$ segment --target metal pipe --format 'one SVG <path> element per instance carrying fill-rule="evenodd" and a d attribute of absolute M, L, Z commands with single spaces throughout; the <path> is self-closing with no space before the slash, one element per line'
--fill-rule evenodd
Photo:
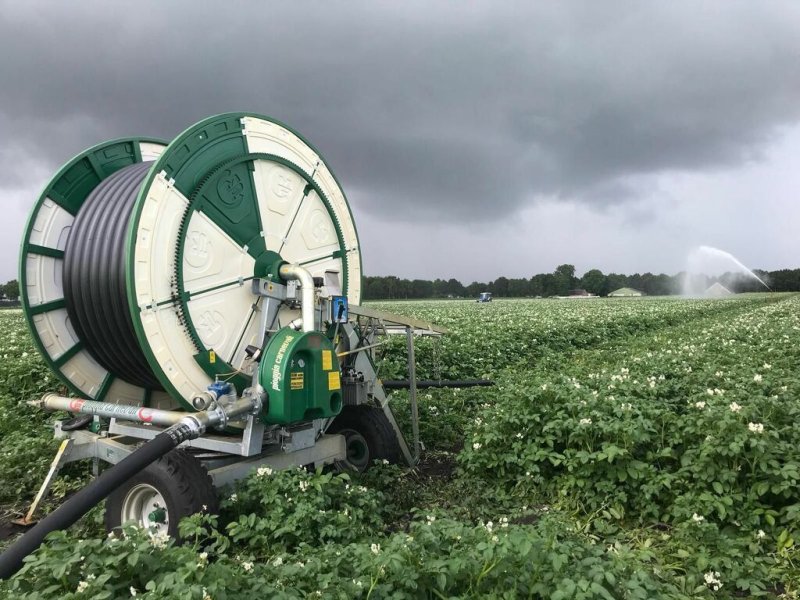
<path fill-rule="evenodd" d="M 384 341 L 368 345 L 359 347 L 352 350 L 337 353 L 337 357 L 341 358 L 342 357 L 356 353 L 366 350 L 375 348 L 384 345 L 389 342 Z M 338 328 L 338 322 L 337 325 Z"/>
<path fill-rule="evenodd" d="M 45 410 L 54 411 L 64 411 L 82 414 L 95 415 L 106 418 L 114 418 L 127 421 L 131 421 L 169 427 L 177 423 L 187 416 L 187 412 L 170 411 L 137 406 L 108 403 L 60 396 L 56 394 L 48 393 L 36 404 Z"/>
<path fill-rule="evenodd" d="M 457 388 L 486 387 L 495 385 L 493 381 L 480 379 L 474 380 L 416 380 L 416 389 L 439 388 Z M 411 385 L 410 380 L 406 379 L 404 380 L 382 380 L 382 384 L 385 389 L 409 389 Z"/>
<path fill-rule="evenodd" d="M 313 278 L 310 272 L 298 264 L 283 264 L 279 270 L 279 275 L 285 279 L 293 279 L 300 282 L 301 290 L 301 305 L 302 327 L 303 332 L 307 332 L 314 331 L 314 290 L 315 290 Z"/>
<path fill-rule="evenodd" d="M 193 422 L 201 435 L 208 427 L 224 427 L 228 421 L 238 416 L 252 412 L 258 408 L 258 402 L 253 398 L 243 398 L 223 406 L 217 404 L 204 411 L 193 413 L 155 409 L 146 407 L 98 402 L 75 398 L 69 398 L 53 394 L 46 394 L 40 401 L 33 403 L 46 410 L 55 411 L 61 410 L 74 413 L 95 415 L 106 418 L 112 418 L 169 427 L 181 423 Z"/>
<path fill-rule="evenodd" d="M 261 400 L 257 397 L 243 397 L 224 406 L 217 405 L 204 411 L 193 413 L 184 413 L 183 423 L 187 420 L 193 420 L 197 422 L 202 429 L 201 433 L 210 427 L 215 427 L 220 428 L 225 427 L 230 420 L 234 420 L 236 417 L 247 414 L 255 414 L 261 410 Z"/>

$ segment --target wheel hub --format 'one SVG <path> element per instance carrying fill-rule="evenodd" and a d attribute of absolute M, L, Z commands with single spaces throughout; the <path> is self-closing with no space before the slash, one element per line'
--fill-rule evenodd
<path fill-rule="evenodd" d="M 355 430 L 351 429 L 345 429 L 337 432 L 345 436 L 346 444 L 346 452 L 347 462 L 359 471 L 363 471 L 369 466 L 370 458 L 369 446 L 364 436 Z"/>
<path fill-rule="evenodd" d="M 159 507 L 154 510 L 148 514 L 148 521 L 152 523 L 158 524 L 162 524 L 166 523 L 167 512 L 164 508 Z"/>
<path fill-rule="evenodd" d="M 145 483 L 140 483 L 132 488 L 124 498 L 121 509 L 121 524 L 132 523 L 149 530 L 153 535 L 168 534 L 169 522 L 169 516 L 164 497 L 155 487 Z"/>

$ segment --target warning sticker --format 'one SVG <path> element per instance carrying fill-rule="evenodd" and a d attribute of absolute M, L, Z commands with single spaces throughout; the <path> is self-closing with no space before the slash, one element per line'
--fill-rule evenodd
<path fill-rule="evenodd" d="M 290 372 L 290 390 L 299 390 L 304 388 L 304 372 Z"/>
<path fill-rule="evenodd" d="M 322 368 L 324 371 L 328 371 L 332 370 L 332 352 L 329 350 L 322 350 Z"/>
<path fill-rule="evenodd" d="M 330 371 L 328 374 L 328 387 L 329 391 L 332 390 L 340 390 L 340 375 L 338 371 Z"/>
<path fill-rule="evenodd" d="M 210 350 L 209 353 L 209 361 L 212 365 L 213 364 L 216 362 L 216 354 L 214 350 Z"/>

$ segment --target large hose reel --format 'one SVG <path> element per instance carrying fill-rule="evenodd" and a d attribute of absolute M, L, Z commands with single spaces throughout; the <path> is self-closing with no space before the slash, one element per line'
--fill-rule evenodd
<path fill-rule="evenodd" d="M 361 289 L 361 260 L 357 232 L 343 191 L 319 153 L 295 131 L 267 117 L 241 112 L 209 117 L 186 130 L 169 144 L 155 139 L 131 138 L 107 142 L 81 153 L 63 167 L 47 185 L 34 208 L 24 234 L 20 268 L 22 303 L 32 336 L 46 362 L 71 391 L 86 399 L 160 408 L 193 410 L 192 397 L 217 378 L 230 379 L 240 392 L 252 380 L 246 355 L 247 345 L 260 346 L 258 313 L 263 299 L 251 293 L 252 278 L 280 278 L 279 269 L 287 263 L 298 264 L 318 278 L 335 272 L 350 303 L 359 304 Z M 276 330 L 300 317 L 300 310 L 286 305 L 277 316 Z"/>

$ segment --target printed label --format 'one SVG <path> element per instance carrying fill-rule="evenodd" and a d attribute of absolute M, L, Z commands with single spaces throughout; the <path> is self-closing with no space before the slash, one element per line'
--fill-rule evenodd
<path fill-rule="evenodd" d="M 335 390 L 339 390 L 341 386 L 340 385 L 340 375 L 338 371 L 330 371 L 328 374 L 328 387 L 329 391 Z"/>
<path fill-rule="evenodd" d="M 304 388 L 304 372 L 290 372 L 290 390 L 299 390 Z"/>
<path fill-rule="evenodd" d="M 329 350 L 322 350 L 322 368 L 324 371 L 328 371 L 332 370 L 332 352 Z"/>

